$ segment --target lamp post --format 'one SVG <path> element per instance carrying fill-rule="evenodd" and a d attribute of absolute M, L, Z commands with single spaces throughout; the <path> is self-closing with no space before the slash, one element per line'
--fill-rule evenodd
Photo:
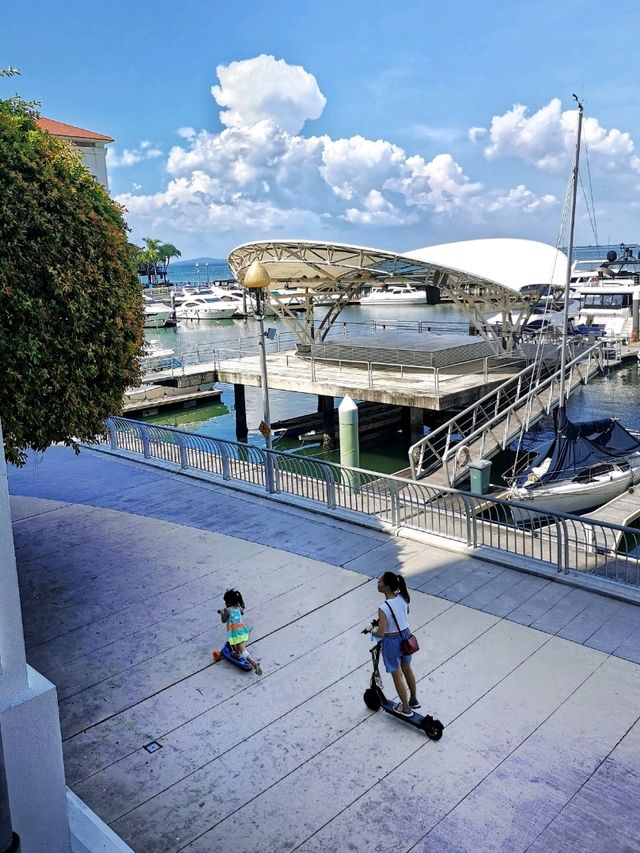
<path fill-rule="evenodd" d="M 209 284 L 209 264 L 208 261 L 205 265 L 206 269 L 206 282 L 208 286 Z"/>
<path fill-rule="evenodd" d="M 199 263 L 195 263 L 195 267 L 197 282 L 198 288 L 200 285 L 200 267 Z"/>
<path fill-rule="evenodd" d="M 255 316 L 259 324 L 259 335 L 263 416 L 263 422 L 260 426 L 260 430 L 264 436 L 266 449 L 271 451 L 272 445 L 267 371 L 266 356 L 266 344 L 264 328 L 264 308 L 267 289 L 270 283 L 270 277 L 265 267 L 256 260 L 250 265 L 245 274 L 243 282 L 243 286 L 251 291 L 255 299 Z"/>

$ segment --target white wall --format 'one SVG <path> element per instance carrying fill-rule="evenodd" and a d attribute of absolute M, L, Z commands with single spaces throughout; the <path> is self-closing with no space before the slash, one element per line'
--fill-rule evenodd
<path fill-rule="evenodd" d="M 106 165 L 106 148 L 103 144 L 97 143 L 93 145 L 80 144 L 79 140 L 72 140 L 81 154 L 86 165 L 89 170 L 100 183 L 108 190 L 108 177 Z"/>

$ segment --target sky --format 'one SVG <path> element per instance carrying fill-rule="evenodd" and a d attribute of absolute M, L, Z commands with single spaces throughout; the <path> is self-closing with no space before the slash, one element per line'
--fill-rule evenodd
<path fill-rule="evenodd" d="M 585 119 L 576 243 L 640 242 L 640 94 L 639 6 L 637 0 L 621 0 L 604 8 L 600 0 L 453 0 L 449 2 L 358 0 L 179 0 L 111 0 L 106 4 L 26 0 L 0 4 L 0 67 L 16 66 L 22 76 L 0 80 L 0 97 L 19 96 L 39 102 L 42 115 L 114 137 L 107 159 L 111 194 L 124 208 L 133 243 L 150 236 L 177 245 L 184 257 L 225 257 L 234 246 L 255 240 L 300 239 L 341 242 L 403 252 L 429 245 L 482 237 L 515 237 L 566 244 L 565 202 L 575 141 L 576 116 L 573 92 L 584 102 Z"/>

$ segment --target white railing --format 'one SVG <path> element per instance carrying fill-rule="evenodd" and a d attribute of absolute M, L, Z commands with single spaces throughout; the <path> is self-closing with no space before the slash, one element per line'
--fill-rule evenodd
<path fill-rule="evenodd" d="M 543 563 L 559 572 L 589 574 L 637 587 L 640 583 L 640 530 L 558 513 L 547 513 L 543 518 L 527 505 L 481 496 L 327 462 L 319 459 L 267 450 L 261 447 L 227 441 L 170 428 L 114 417 L 107 422 L 108 444 L 112 452 L 132 455 L 173 470 L 196 472 L 207 478 L 225 481 L 238 481 L 255 491 L 274 494 L 297 503 L 303 502 L 364 523 L 396 531 L 407 528 L 452 539 L 474 548 L 483 546 Z M 509 509 L 514 504 L 527 520 L 528 524 L 514 523 Z"/>

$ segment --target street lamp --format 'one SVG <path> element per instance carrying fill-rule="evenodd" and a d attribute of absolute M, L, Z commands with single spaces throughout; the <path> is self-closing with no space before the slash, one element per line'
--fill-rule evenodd
<path fill-rule="evenodd" d="M 206 269 L 206 282 L 208 286 L 209 284 L 209 264 L 208 261 L 205 265 Z"/>
<path fill-rule="evenodd" d="M 250 290 L 255 299 L 255 316 L 259 324 L 259 335 L 263 416 L 263 422 L 259 428 L 265 439 L 266 450 L 272 450 L 272 444 L 266 357 L 266 344 L 264 326 L 264 317 L 266 293 L 271 280 L 266 268 L 256 259 L 249 267 L 246 272 L 242 283 L 244 287 Z M 268 332 L 270 339 L 272 330 Z"/>
<path fill-rule="evenodd" d="M 200 267 L 199 263 L 195 263 L 195 267 L 197 282 L 198 288 L 200 285 Z"/>

